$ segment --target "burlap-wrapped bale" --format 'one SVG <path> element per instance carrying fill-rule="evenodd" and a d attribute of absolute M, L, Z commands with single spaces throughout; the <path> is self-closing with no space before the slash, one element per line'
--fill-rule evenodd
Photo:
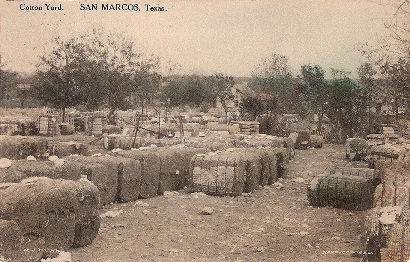
<path fill-rule="evenodd" d="M 355 161 L 364 160 L 367 155 L 368 148 L 368 144 L 366 140 L 361 138 L 350 138 L 346 140 L 346 157 L 350 159 Z"/>
<path fill-rule="evenodd" d="M 309 145 L 310 137 L 310 132 L 308 131 L 299 131 L 296 139 L 295 148 L 298 149 L 307 149 Z"/>
<path fill-rule="evenodd" d="M 261 171 L 262 169 L 260 157 L 260 153 L 253 150 L 241 149 L 230 149 L 225 151 L 212 152 L 207 154 L 199 154 L 194 156 L 191 161 L 192 178 L 193 180 L 192 187 L 193 191 L 202 192 L 213 195 L 231 195 L 236 196 L 241 194 L 244 192 L 253 192 L 257 187 L 261 178 Z"/>
<path fill-rule="evenodd" d="M 309 204 L 313 206 L 330 206 L 352 210 L 364 210 L 372 207 L 373 203 L 373 194 L 375 187 L 373 184 L 371 179 L 363 177 L 338 174 L 330 174 L 330 175 L 315 177 L 308 186 L 308 196 Z"/>
<path fill-rule="evenodd" d="M 57 179 L 59 178 L 69 180 L 76 180 L 81 178 L 81 165 L 78 163 L 70 161 L 65 161 L 62 163 L 56 163 L 52 161 L 38 161 L 19 160 L 15 161 L 12 161 L 12 165 L 8 168 L 0 168 L 0 183 L 15 183 L 19 182 L 24 179 L 30 177 L 47 177 Z"/>
<path fill-rule="evenodd" d="M 311 147 L 318 148 L 322 148 L 324 139 L 323 140 L 323 136 L 317 135 L 310 135 L 309 140 L 309 146 Z"/>
<path fill-rule="evenodd" d="M 75 133 L 75 126 L 68 123 L 64 123 L 60 124 L 60 131 L 61 135 L 71 135 Z"/>
<path fill-rule="evenodd" d="M 279 150 L 268 148 L 259 148 L 254 150 L 259 154 L 259 157 L 261 165 L 261 174 L 259 184 L 260 186 L 270 185 L 277 181 L 279 172 L 283 173 L 282 169 L 281 171 L 282 166 L 279 166 L 278 165 L 278 155 L 280 155 L 280 148 Z M 283 165 L 284 168 L 286 166 L 284 165 Z"/>
<path fill-rule="evenodd" d="M 15 221 L 19 226 L 24 238 L 24 243 L 37 243 L 36 247 L 42 250 L 57 249 L 67 250 L 69 247 L 89 245 L 98 233 L 100 223 L 98 211 L 99 199 L 99 193 L 97 188 L 91 183 L 85 180 L 80 180 L 74 181 L 39 177 L 25 179 L 19 183 L 5 184 L 8 186 L 0 186 L 0 219 Z"/>
<path fill-rule="evenodd" d="M 365 236 L 367 240 L 367 250 L 371 256 L 368 257 L 369 261 L 408 261 L 410 257 L 410 210 L 399 206 L 388 206 L 382 208 L 378 207 L 371 210 L 365 220 Z"/>
<path fill-rule="evenodd" d="M 18 160 L 19 159 L 24 159 L 31 155 L 37 158 L 43 157 L 47 152 L 48 148 L 48 144 L 47 140 L 37 138 L 21 136 L 0 136 L 0 158 L 5 158 Z"/>
<path fill-rule="evenodd" d="M 160 177 L 160 159 L 155 149 L 142 149 L 140 150 L 134 150 L 120 151 L 113 154 L 116 156 L 121 156 L 127 158 L 135 159 L 139 161 L 141 165 L 141 179 L 139 197 L 142 198 L 148 198 L 156 196 L 158 192 Z"/>
<path fill-rule="evenodd" d="M 274 151 L 276 154 L 277 162 L 276 160 L 277 172 L 277 176 L 278 178 L 283 177 L 286 175 L 288 168 L 288 163 L 290 160 L 292 156 L 291 153 L 291 151 L 286 148 L 275 148 Z"/>
<path fill-rule="evenodd" d="M 86 156 L 90 155 L 89 149 L 88 145 L 83 143 L 77 142 L 60 142 L 53 144 L 49 144 L 49 148 L 48 151 L 50 155 L 55 155 L 61 158 L 66 156 L 73 155 L 82 155 Z"/>
<path fill-rule="evenodd" d="M 404 160 L 405 156 L 406 150 L 404 146 L 388 144 L 384 144 L 382 145 L 377 145 L 370 147 L 368 151 L 369 157 L 371 161 L 378 160 L 386 160 L 391 162 L 394 160 Z"/>
<path fill-rule="evenodd" d="M 386 161 L 377 161 L 375 169 L 380 172 L 381 182 L 376 189 L 374 199 L 374 205 L 383 207 L 388 206 L 401 206 L 410 207 L 410 164 L 406 161 L 396 161 L 392 162 Z"/>
<path fill-rule="evenodd" d="M 38 243 L 30 243 L 30 247 L 26 244 L 28 243 L 24 243 L 24 238 L 20 228 L 15 221 L 11 220 L 4 220 L 0 219 L 0 261 L 10 262 L 17 261 L 25 262 L 34 261 L 39 261 L 42 255 L 42 251 L 38 250 Z"/>
<path fill-rule="evenodd" d="M 98 163 L 106 166 L 112 173 L 116 173 L 112 177 L 117 178 L 116 185 L 116 190 L 110 190 L 110 200 L 115 192 L 115 199 L 115 201 L 122 202 L 128 202 L 137 200 L 140 194 L 141 174 L 141 165 L 139 161 L 134 159 L 121 157 L 120 156 L 102 155 L 104 156 L 82 157 L 75 157 L 76 159 L 84 164 L 91 164 Z M 90 179 L 94 184 L 94 180 Z"/>
<path fill-rule="evenodd" d="M 107 139 L 107 143 L 105 147 L 106 149 L 111 150 L 117 148 L 123 149 L 124 150 L 128 150 L 132 148 L 133 147 L 134 137 L 130 136 L 114 135 L 108 135 L 106 139 Z M 139 147 L 141 142 L 139 138 L 136 138 L 134 147 Z"/>
<path fill-rule="evenodd" d="M 162 194 L 166 191 L 170 191 L 179 190 L 189 185 L 190 181 L 189 171 L 191 158 L 196 154 L 209 152 L 209 150 L 204 148 L 198 148 L 186 147 L 182 145 L 175 145 L 177 146 L 164 147 L 158 148 L 157 152 L 158 152 L 160 159 L 160 183 L 159 187 L 158 194 Z"/>
<path fill-rule="evenodd" d="M 100 162 L 98 158 L 94 157 L 80 156 L 70 156 L 63 159 L 70 161 L 77 162 L 81 164 L 81 174 L 86 176 L 88 180 L 92 182 L 99 190 L 101 199 L 100 204 L 103 205 L 111 203 L 117 201 L 118 183 L 118 165 L 122 162 L 118 161 L 116 164 Z"/>
<path fill-rule="evenodd" d="M 332 174 L 340 174 L 348 176 L 357 176 L 362 177 L 368 179 L 372 182 L 373 186 L 375 187 L 380 184 L 381 180 L 380 174 L 379 170 L 375 169 L 365 168 L 337 168 L 339 169 L 335 169 L 330 172 Z"/>

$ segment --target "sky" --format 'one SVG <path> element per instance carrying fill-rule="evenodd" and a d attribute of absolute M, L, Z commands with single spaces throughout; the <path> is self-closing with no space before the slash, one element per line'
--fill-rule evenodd
<path fill-rule="evenodd" d="M 385 22 L 394 12 L 394 8 L 377 0 L 274 0 L 270 1 L 224 0 L 163 0 L 141 1 L 137 0 L 104 2 L 88 0 L 76 1 L 10 1 L 0 0 L 0 54 L 5 68 L 19 72 L 29 73 L 34 71 L 39 55 L 51 52 L 52 40 L 57 35 L 64 37 L 80 34 L 96 26 L 100 26 L 107 30 L 121 33 L 133 40 L 140 51 L 160 57 L 165 69 L 168 62 L 180 64 L 180 73 L 197 73 L 210 74 L 219 72 L 235 76 L 250 76 L 251 72 L 260 61 L 274 52 L 288 57 L 292 69 L 296 74 L 302 64 L 319 64 L 326 70 L 334 68 L 355 72 L 357 67 L 364 61 L 357 49 L 361 43 L 367 42 L 371 45 L 386 35 Z M 126 11 L 80 11 L 80 3 L 128 3 L 139 3 L 142 12 Z M 19 9 L 21 3 L 28 5 L 44 6 L 42 11 L 23 11 Z M 64 11 L 46 11 L 43 3 L 62 4 Z M 167 12 L 146 12 L 144 4 L 155 6 L 165 6 Z"/>

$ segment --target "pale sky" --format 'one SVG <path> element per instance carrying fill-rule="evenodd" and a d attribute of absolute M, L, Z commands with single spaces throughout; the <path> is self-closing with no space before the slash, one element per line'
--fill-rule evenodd
<path fill-rule="evenodd" d="M 159 56 L 164 63 L 169 60 L 181 64 L 181 73 L 208 73 L 220 72 L 236 76 L 249 76 L 253 68 L 263 58 L 274 52 L 287 56 L 294 71 L 298 71 L 302 64 L 320 64 L 327 70 L 332 67 L 354 72 L 363 60 L 357 50 L 360 42 L 374 43 L 386 34 L 384 23 L 395 10 L 390 6 L 380 4 L 380 0 L 303 0 L 241 1 L 216 0 L 202 1 L 163 0 L 163 1 L 138 0 L 102 2 L 89 0 L 77 1 L 0 1 L 0 50 L 2 61 L 10 69 L 21 72 L 33 72 L 39 55 L 50 51 L 51 39 L 58 34 L 63 36 L 79 34 L 95 25 L 101 26 L 109 31 L 122 32 L 135 42 L 141 51 Z M 144 4 L 161 5 L 167 8 L 168 12 L 98 11 L 80 11 L 80 3 L 98 3 L 100 8 L 100 3 L 138 3 L 143 10 Z M 18 8 L 22 3 L 42 6 L 46 3 L 62 4 L 64 11 L 22 11 Z"/>

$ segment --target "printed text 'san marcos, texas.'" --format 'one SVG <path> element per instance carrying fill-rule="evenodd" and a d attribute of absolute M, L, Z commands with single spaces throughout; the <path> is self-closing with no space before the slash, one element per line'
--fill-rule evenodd
<path fill-rule="evenodd" d="M 87 4 L 81 3 L 80 6 L 80 10 L 85 11 L 92 11 L 96 10 L 111 11 L 143 11 L 153 12 L 160 11 L 167 11 L 166 7 L 160 6 L 155 6 L 148 4 L 141 5 L 137 4 L 127 3 L 120 4 L 116 3 L 117 4 L 112 4 L 104 3 L 99 6 L 98 4 Z"/>

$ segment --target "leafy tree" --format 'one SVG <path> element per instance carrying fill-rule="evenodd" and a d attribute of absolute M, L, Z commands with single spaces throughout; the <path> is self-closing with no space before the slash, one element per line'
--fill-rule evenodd
<path fill-rule="evenodd" d="M 221 103 L 225 113 L 226 122 L 228 122 L 228 101 L 231 101 L 234 97 L 232 91 L 232 89 L 234 85 L 234 81 L 233 77 L 224 75 L 220 73 L 216 73 L 216 74 L 210 76 L 206 78 L 207 86 L 207 87 L 211 89 L 211 93 L 210 100 L 211 103 L 217 99 L 219 99 Z"/>
<path fill-rule="evenodd" d="M 312 108 L 313 108 L 314 112 L 318 114 L 318 130 L 321 131 L 322 129 L 322 124 L 325 111 L 326 102 L 328 101 L 328 86 L 325 80 L 325 72 L 320 65 L 313 65 L 315 66 L 307 65 L 303 65 L 301 68 L 301 77 L 303 82 L 302 86 L 305 94 L 305 98 Z"/>
<path fill-rule="evenodd" d="M 404 107 L 408 115 L 410 114 L 410 59 L 399 58 L 397 62 L 386 62 L 382 67 L 381 71 L 387 92 L 387 97 L 391 102 L 396 118 L 398 118 L 399 112 L 399 108 Z"/>
<path fill-rule="evenodd" d="M 269 57 L 262 61 L 255 69 L 252 74 L 252 79 L 249 85 L 266 104 L 265 108 L 269 110 L 268 114 L 293 113 L 299 113 L 301 99 L 299 91 L 291 72 L 287 57 L 274 53 Z"/>
<path fill-rule="evenodd" d="M 67 40 L 55 39 L 55 47 L 50 53 L 42 57 L 37 69 L 37 74 L 35 85 L 38 97 L 45 103 L 62 110 L 64 119 L 65 108 L 83 105 L 90 109 L 95 109 L 106 105 L 110 110 L 109 116 L 113 116 L 115 109 L 125 109 L 130 106 L 129 99 L 130 94 L 135 90 L 137 85 L 142 83 L 147 76 L 152 74 L 157 64 L 155 60 L 143 58 L 143 54 L 136 51 L 134 43 L 118 34 L 106 33 L 101 29 L 95 28 L 89 32 Z"/>
<path fill-rule="evenodd" d="M 168 85 L 164 87 L 162 94 L 163 101 L 169 99 L 171 106 L 188 105 L 197 107 L 204 103 L 210 104 L 214 103 L 215 95 L 206 77 L 198 75 L 187 75 L 171 80 Z"/>
<path fill-rule="evenodd" d="M 338 142 L 343 142 L 348 137 L 353 137 L 354 134 L 361 133 L 363 129 L 362 126 L 366 117 L 366 105 L 363 99 L 364 94 L 363 89 L 357 82 L 350 78 L 347 72 L 332 69 L 332 74 L 333 78 L 330 82 L 329 87 L 329 96 L 325 108 L 326 114 L 330 119 L 334 127 L 338 134 L 337 137 Z"/>
<path fill-rule="evenodd" d="M 66 41 L 55 38 L 55 48 L 46 56 L 42 56 L 38 65 L 35 79 L 34 80 L 34 86 L 38 98 L 46 104 L 59 109 L 62 111 L 63 121 L 65 117 L 65 108 L 79 105 L 82 101 L 84 92 L 81 92 L 81 80 L 77 77 L 85 67 L 82 63 L 87 55 L 86 51 L 83 45 L 72 38 Z"/>
<path fill-rule="evenodd" d="M 241 115 L 251 114 L 252 119 L 255 119 L 266 112 L 266 110 L 265 106 L 261 100 L 254 96 L 245 96 L 241 101 L 239 105 Z"/>
<path fill-rule="evenodd" d="M 2 65 L 0 65 L 0 106 L 3 99 L 4 101 L 16 86 L 17 82 L 17 74 L 6 70 L 4 70 Z"/>
<path fill-rule="evenodd" d="M 363 102 L 366 105 L 368 114 L 367 115 L 368 124 L 367 133 L 371 133 L 375 132 L 377 128 L 375 123 L 378 123 L 378 119 L 380 115 L 381 107 L 382 103 L 381 99 L 383 96 L 381 92 L 380 83 L 377 78 L 377 72 L 372 64 L 367 62 L 359 66 L 357 70 L 359 77 L 359 82 L 363 89 Z M 374 117 L 372 112 L 372 108 L 378 108 L 377 113 L 375 117 Z"/>

